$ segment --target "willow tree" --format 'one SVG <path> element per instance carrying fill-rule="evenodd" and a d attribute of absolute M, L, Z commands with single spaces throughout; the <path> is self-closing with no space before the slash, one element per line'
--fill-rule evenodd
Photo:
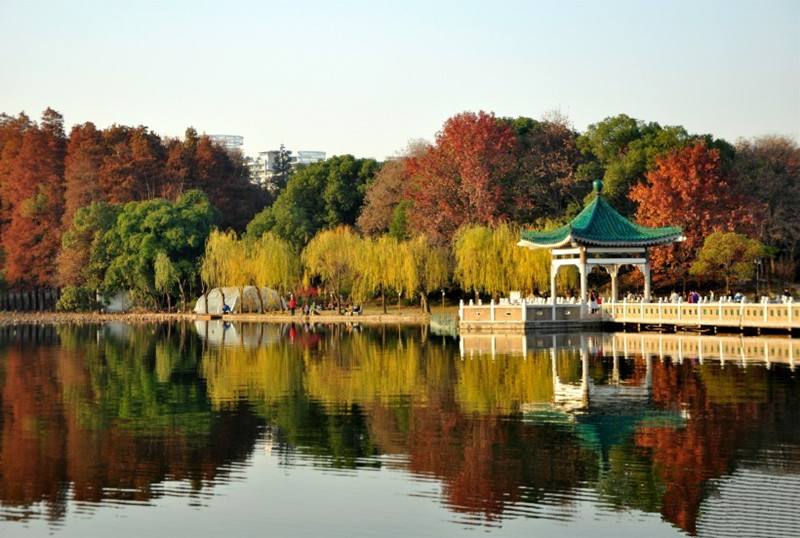
<path fill-rule="evenodd" d="M 154 262 L 154 282 L 156 290 L 164 294 L 166 298 L 168 311 L 171 311 L 171 295 L 175 290 L 175 285 L 180 286 L 181 301 L 185 304 L 185 297 L 183 289 L 180 283 L 180 278 L 177 270 L 167 254 L 163 251 L 159 251 Z"/>
<path fill-rule="evenodd" d="M 335 293 L 336 298 L 337 310 L 341 309 L 341 293 L 351 289 L 356 278 L 359 265 L 358 258 L 361 254 L 362 244 L 362 239 L 347 226 L 338 227 L 320 232 L 308 243 L 302 254 L 302 260 L 310 274 L 319 276 L 326 286 Z"/>
<path fill-rule="evenodd" d="M 428 295 L 435 290 L 444 288 L 449 283 L 451 275 L 451 260 L 450 253 L 447 248 L 433 245 L 425 235 L 418 235 L 402 244 L 403 276 L 404 286 L 410 296 L 419 295 L 421 308 L 426 312 L 430 312 L 430 307 L 428 301 Z"/>
<path fill-rule="evenodd" d="M 456 237 L 454 252 L 456 264 L 455 277 L 462 288 L 474 290 L 477 299 L 480 291 L 496 295 L 512 290 L 520 290 L 524 292 L 546 289 L 549 284 L 550 263 L 550 252 L 544 249 L 531 250 L 517 246 L 520 235 L 520 227 L 502 223 L 493 228 L 485 226 L 474 226 L 462 228 Z M 574 280 L 574 275 L 570 272 L 566 271 L 559 274 L 559 283 L 568 284 Z"/>
<path fill-rule="evenodd" d="M 453 249 L 455 262 L 454 278 L 464 290 L 473 290 L 477 301 L 479 292 L 485 288 L 490 268 L 486 265 L 490 262 L 489 257 L 492 247 L 492 230 L 488 227 L 479 225 L 461 228 L 456 236 Z"/>
<path fill-rule="evenodd" d="M 260 302 L 263 311 L 263 299 L 261 295 L 261 287 L 268 287 L 274 288 L 283 293 L 295 286 L 300 278 L 300 263 L 298 255 L 294 248 L 286 241 L 271 232 L 265 232 L 257 239 L 249 241 L 245 250 L 249 253 L 247 261 L 249 281 L 257 287 Z"/>
<path fill-rule="evenodd" d="M 383 313 L 387 314 L 386 297 L 386 289 L 395 289 L 402 293 L 404 284 L 403 273 L 403 254 L 400 243 L 395 237 L 384 235 L 375 239 L 363 238 L 361 252 L 357 257 L 358 269 L 358 275 L 356 286 L 358 293 L 363 296 L 377 292 L 380 293 Z"/>
<path fill-rule="evenodd" d="M 200 272 L 201 279 L 206 288 L 204 294 L 207 310 L 208 292 L 211 288 L 220 287 L 234 283 L 241 263 L 242 250 L 234 232 L 223 232 L 215 230 L 210 233 L 207 242 Z M 224 303 L 224 292 L 220 290 L 223 296 Z"/>

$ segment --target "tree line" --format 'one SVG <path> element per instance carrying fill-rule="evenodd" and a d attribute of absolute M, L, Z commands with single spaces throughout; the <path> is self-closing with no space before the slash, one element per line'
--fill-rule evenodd
<path fill-rule="evenodd" d="M 89 301 L 94 291 L 131 290 L 137 301 L 152 306 L 184 302 L 212 285 L 263 283 L 288 291 L 311 281 L 359 298 L 393 293 L 420 298 L 427 291 L 447 286 L 491 294 L 517 289 L 547 294 L 549 265 L 545 255 L 513 246 L 521 228 L 547 228 L 563 224 L 581 209 L 590 195 L 592 179 L 603 178 L 605 197 L 626 216 L 646 226 L 682 225 L 687 241 L 651 252 L 656 285 L 671 286 L 689 280 L 727 283 L 752 277 L 756 259 L 764 258 L 764 266 L 776 280 L 791 281 L 797 276 L 800 234 L 800 149 L 794 139 L 772 136 L 732 144 L 707 134 L 692 134 L 679 126 L 663 126 L 622 115 L 609 117 L 578 133 L 564 118 L 501 118 L 485 112 L 457 114 L 446 121 L 432 143 L 414 140 L 404 152 L 383 163 L 346 154 L 297 168 L 277 190 L 268 192 L 251 183 L 241 155 L 230 153 L 190 128 L 182 139 L 162 138 L 145 127 L 75 125 L 67 137 L 60 114 L 48 108 L 37 123 L 23 114 L 0 118 L 0 285 L 17 289 L 50 286 L 69 287 L 75 301 Z M 236 276 L 214 277 L 207 273 L 216 240 L 224 236 L 249 258 Z M 409 274 L 424 275 L 415 253 L 424 250 L 447 258 L 446 278 L 415 286 Z M 259 264 L 276 263 L 274 251 L 284 258 L 280 268 L 258 268 Z M 572 288 L 575 275 L 564 273 L 558 285 Z M 362 265 L 324 255 L 323 249 Z"/>

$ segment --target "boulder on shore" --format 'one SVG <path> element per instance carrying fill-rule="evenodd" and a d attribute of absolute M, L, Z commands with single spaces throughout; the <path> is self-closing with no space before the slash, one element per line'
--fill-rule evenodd
<path fill-rule="evenodd" d="M 276 290 L 264 287 L 259 289 L 253 286 L 246 286 L 242 288 L 230 287 L 214 288 L 208 292 L 206 296 L 200 296 L 197 300 L 193 311 L 198 314 L 223 314 L 227 305 L 229 313 L 259 313 L 285 310 L 284 300 Z"/>

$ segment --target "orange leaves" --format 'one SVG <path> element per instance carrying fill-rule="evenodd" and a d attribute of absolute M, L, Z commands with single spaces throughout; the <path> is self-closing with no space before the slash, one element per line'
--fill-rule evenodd
<path fill-rule="evenodd" d="M 437 240 L 443 241 L 452 237 L 454 232 L 464 223 L 492 223 L 504 216 L 503 197 L 503 181 L 515 168 L 515 151 L 517 140 L 513 130 L 507 125 L 497 121 L 493 114 L 479 113 L 463 113 L 450 118 L 437 136 L 436 143 L 421 155 L 407 159 L 407 169 L 411 178 L 406 193 L 413 203 L 410 219 L 412 227 L 417 231 L 427 233 Z"/>
<path fill-rule="evenodd" d="M 636 219 L 641 224 L 649 226 L 679 225 L 683 227 L 686 240 L 683 244 L 651 250 L 651 258 L 655 269 L 671 268 L 678 271 L 678 275 L 686 275 L 689 264 L 702 244 L 706 236 L 715 231 L 724 230 L 737 230 L 746 231 L 751 228 L 757 208 L 753 204 L 736 193 L 723 171 L 718 150 L 708 148 L 705 143 L 700 142 L 667 154 L 657 160 L 655 168 L 647 174 L 648 183 L 634 186 L 628 196 L 637 204 Z"/>

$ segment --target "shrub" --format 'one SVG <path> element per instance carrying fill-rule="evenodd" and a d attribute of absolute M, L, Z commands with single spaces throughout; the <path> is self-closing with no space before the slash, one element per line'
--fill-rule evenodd
<path fill-rule="evenodd" d="M 72 312 L 81 311 L 91 311 L 99 309 L 100 305 L 95 299 L 95 292 L 87 288 L 83 287 L 68 286 L 63 289 L 60 297 L 56 305 L 57 311 L 68 311 Z"/>

